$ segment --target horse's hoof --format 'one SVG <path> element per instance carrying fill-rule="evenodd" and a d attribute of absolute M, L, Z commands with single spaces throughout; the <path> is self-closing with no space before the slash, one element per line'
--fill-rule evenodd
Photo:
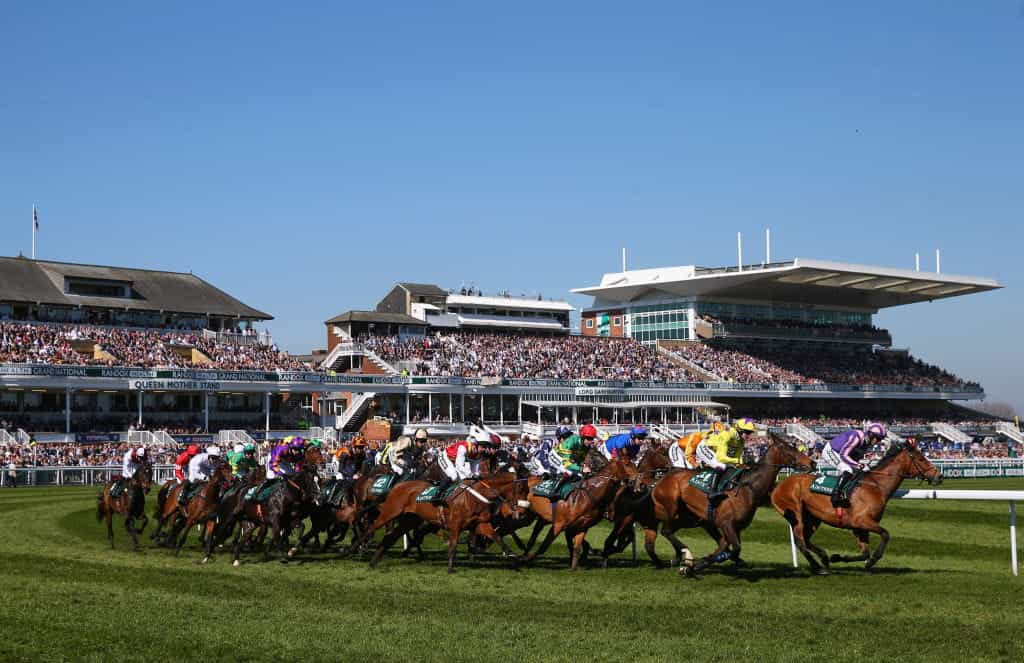
<path fill-rule="evenodd" d="M 298 550 L 297 548 L 293 547 L 287 552 L 287 557 L 290 558 L 294 557 Z"/>
<path fill-rule="evenodd" d="M 206 564 L 209 562 L 210 558 L 208 557 L 204 557 L 200 562 L 200 564 Z"/>
<path fill-rule="evenodd" d="M 813 575 L 826 576 L 832 575 L 829 570 L 822 567 L 819 567 L 812 570 Z"/>
<path fill-rule="evenodd" d="M 233 566 L 235 567 L 239 567 L 241 564 L 240 560 L 234 560 L 233 562 Z"/>

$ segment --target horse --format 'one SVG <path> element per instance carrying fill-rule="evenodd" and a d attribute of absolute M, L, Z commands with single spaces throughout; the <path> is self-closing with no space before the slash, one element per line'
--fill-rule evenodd
<path fill-rule="evenodd" d="M 280 554 L 279 561 L 287 564 L 289 555 L 285 550 L 288 537 L 294 523 L 298 523 L 301 529 L 301 522 L 308 514 L 308 505 L 315 505 L 319 490 L 317 471 L 315 465 L 307 465 L 304 469 L 291 476 L 282 477 L 280 488 L 275 490 L 264 502 L 255 502 L 244 500 L 234 519 L 240 523 L 233 542 L 233 566 L 239 566 L 242 543 L 247 540 L 257 526 L 270 530 L 271 538 L 264 546 L 264 561 L 269 561 L 271 548 L 276 548 Z M 234 527 L 232 523 L 224 527 Z"/>
<path fill-rule="evenodd" d="M 204 524 L 214 513 L 217 507 L 220 496 L 232 481 L 232 471 L 229 464 L 222 461 L 217 466 L 212 475 L 189 501 L 181 507 L 182 514 L 168 535 L 168 541 L 175 544 L 175 555 L 179 555 L 186 541 L 191 527 L 198 524 Z M 206 539 L 212 538 L 206 532 Z"/>
<path fill-rule="evenodd" d="M 741 557 L 741 532 L 750 525 L 759 506 L 763 504 L 775 486 L 777 477 L 782 468 L 792 467 L 801 472 L 810 472 L 814 467 L 814 461 L 787 441 L 771 434 L 772 441 L 763 455 L 750 469 L 741 476 L 736 487 L 726 491 L 727 498 L 714 508 L 708 520 L 708 498 L 703 492 L 687 484 L 680 497 L 692 515 L 697 518 L 704 518 L 704 528 L 718 543 L 718 548 L 692 566 L 684 565 L 680 567 L 680 574 L 684 576 L 697 574 L 713 564 L 731 559 L 739 566 L 743 564 Z"/>
<path fill-rule="evenodd" d="M 636 521 L 635 510 L 638 498 L 642 499 L 662 477 L 675 470 L 666 449 L 659 445 L 651 445 L 643 454 L 637 466 L 637 476 L 633 492 L 625 491 L 621 492 L 613 503 L 611 510 L 613 525 L 612 531 L 605 541 L 602 554 L 602 566 L 606 568 L 611 554 L 622 552 L 634 540 L 635 536 L 632 526 Z M 652 561 L 659 567 L 663 564 L 653 551 L 653 543 L 645 548 Z"/>
<path fill-rule="evenodd" d="M 454 573 L 456 552 L 460 534 L 464 531 L 498 542 L 515 567 L 519 560 L 506 543 L 503 534 L 496 531 L 490 521 L 496 516 L 514 517 L 520 506 L 516 504 L 511 505 L 502 497 L 502 493 L 513 488 L 518 478 L 516 473 L 506 472 L 493 473 L 498 464 L 493 455 L 482 460 L 481 478 L 465 480 L 459 483 L 445 504 L 439 505 L 429 502 L 417 502 L 417 497 L 433 484 L 429 481 L 420 479 L 403 482 L 395 486 L 379 506 L 379 514 L 363 536 L 362 542 L 370 541 L 377 530 L 391 526 L 391 530 L 382 538 L 370 562 L 370 568 L 376 568 L 387 549 L 405 534 L 413 532 L 413 547 L 417 547 L 424 534 L 429 531 L 446 530 L 448 547 L 448 573 Z"/>
<path fill-rule="evenodd" d="M 810 492 L 813 476 L 798 475 L 787 478 L 772 492 L 771 501 L 774 507 L 790 524 L 796 544 L 809 563 L 813 574 L 828 575 L 830 563 L 865 561 L 865 569 L 872 569 L 882 557 L 890 539 L 890 533 L 879 524 L 888 501 L 905 478 L 916 478 L 936 485 L 942 482 L 941 473 L 916 447 L 908 443 L 900 443 L 891 446 L 884 457 L 872 468 L 866 471 L 862 481 L 852 492 L 849 509 L 837 509 L 832 506 L 830 496 Z M 811 543 L 811 538 L 822 522 L 836 528 L 852 530 L 860 549 L 860 555 L 844 556 L 833 554 L 830 559 L 824 550 Z M 876 533 L 882 540 L 872 554 L 869 544 L 869 533 Z M 812 556 L 811 551 L 820 558 L 821 564 Z"/>
<path fill-rule="evenodd" d="M 152 483 L 152 466 L 144 461 L 128 481 L 128 487 L 117 497 L 111 497 L 110 492 L 116 482 L 123 478 L 110 479 L 97 497 L 96 519 L 98 523 L 105 520 L 108 538 L 111 548 L 115 548 L 112 522 L 114 514 L 121 514 L 125 519 L 125 529 L 132 538 L 134 551 L 141 550 L 137 536 L 142 533 L 149 519 L 145 514 L 145 496 L 150 491 Z M 142 524 L 139 528 L 134 527 L 135 519 L 142 517 Z"/>
<path fill-rule="evenodd" d="M 246 492 L 250 488 L 260 485 L 266 479 L 266 469 L 258 466 L 243 477 L 236 477 L 233 482 L 222 492 L 216 507 L 216 512 L 207 522 L 207 528 L 205 544 L 205 553 L 201 563 L 205 564 L 211 559 L 214 547 L 229 538 L 237 522 Z"/>
<path fill-rule="evenodd" d="M 558 535 L 565 531 L 571 559 L 570 569 L 577 569 L 588 529 L 602 519 L 606 511 L 626 483 L 637 478 L 637 467 L 630 459 L 616 458 L 595 469 L 595 473 L 582 481 L 566 499 L 556 502 L 531 494 L 529 500 L 532 509 L 543 520 L 551 523 L 551 528 L 537 551 L 528 554 L 525 561 L 529 562 L 544 553 Z M 588 465 L 595 456 L 601 457 L 592 451 L 588 458 Z M 534 531 L 534 536 L 542 524 L 539 520 Z M 531 536 L 531 544 L 535 537 Z"/>
<path fill-rule="evenodd" d="M 180 513 L 177 502 L 177 498 L 182 484 L 175 477 L 165 482 L 158 491 L 156 507 L 154 511 L 154 518 L 156 522 L 156 526 L 150 536 L 151 541 L 159 542 L 167 537 L 165 530 L 171 528 Z"/>
<path fill-rule="evenodd" d="M 680 566 L 683 575 L 691 574 L 693 560 L 691 550 L 674 534 L 680 529 L 702 527 L 719 545 L 719 549 L 709 557 L 717 561 L 730 558 L 741 565 L 739 533 L 749 525 L 757 508 L 768 495 L 781 468 L 792 464 L 807 470 L 813 466 L 813 461 L 790 444 L 771 434 L 772 443 L 761 459 L 736 487 L 726 492 L 728 498 L 714 510 L 713 521 L 708 521 L 707 496 L 701 491 L 689 485 L 689 481 L 699 471 L 680 469 L 670 470 L 649 492 L 638 497 L 623 496 L 616 503 L 616 523 L 603 551 L 603 562 L 606 566 L 610 554 L 621 551 L 625 546 L 616 548 L 613 544 L 616 536 L 634 520 L 644 527 L 645 551 L 657 567 L 667 567 L 655 552 L 655 542 L 659 533 L 669 541 L 674 551 L 672 566 Z M 701 570 L 712 562 L 706 559 L 699 562 Z M 730 554 L 721 555 L 727 547 Z"/>

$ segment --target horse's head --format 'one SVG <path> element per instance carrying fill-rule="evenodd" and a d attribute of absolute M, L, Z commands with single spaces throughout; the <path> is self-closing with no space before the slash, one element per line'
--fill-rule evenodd
<path fill-rule="evenodd" d="M 314 466 L 308 465 L 294 477 L 298 480 L 298 485 L 303 494 L 303 499 L 314 503 L 319 507 L 320 493 L 320 484 L 319 475 Z"/>
<path fill-rule="evenodd" d="M 320 448 L 313 446 L 309 446 L 305 449 L 303 463 L 308 466 L 320 466 L 325 462 Z"/>
<path fill-rule="evenodd" d="M 901 474 L 914 478 L 928 481 L 932 485 L 940 485 L 943 480 L 940 470 L 934 466 L 914 444 L 907 442 L 903 442 L 892 446 L 887 455 L 895 455 L 899 464 L 899 470 Z"/>
<path fill-rule="evenodd" d="M 637 466 L 631 459 L 623 457 L 618 457 L 610 462 L 606 467 L 605 470 L 608 475 L 624 483 L 636 480 L 639 476 Z"/>
<path fill-rule="evenodd" d="M 765 460 L 773 465 L 792 467 L 801 472 L 809 472 L 816 468 L 816 464 L 812 458 L 792 444 L 773 433 L 769 433 L 772 442 L 765 454 Z"/>
<path fill-rule="evenodd" d="M 142 467 L 140 469 L 136 474 L 139 479 L 139 481 L 144 493 L 148 494 L 152 486 L 153 472 L 152 464 L 148 461 L 143 463 Z"/>

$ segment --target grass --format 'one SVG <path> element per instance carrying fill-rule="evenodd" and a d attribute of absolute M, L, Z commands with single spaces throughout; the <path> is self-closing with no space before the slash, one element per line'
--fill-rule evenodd
<path fill-rule="evenodd" d="M 427 561 L 387 557 L 379 570 L 370 572 L 365 561 L 308 556 L 304 565 L 261 564 L 251 555 L 241 568 L 232 568 L 226 554 L 205 567 L 194 564 L 199 554 L 190 545 L 178 559 L 162 549 L 133 554 L 119 520 L 114 551 L 107 546 L 103 527 L 94 521 L 94 488 L 23 488 L 0 490 L 0 661 L 262 660 L 565 661 L 863 661 L 878 660 L 1024 661 L 1023 580 L 1010 576 L 1006 503 L 893 501 L 884 522 L 894 536 L 885 558 L 874 573 L 850 564 L 831 577 L 809 577 L 806 567 L 791 569 L 786 525 L 772 510 L 762 510 L 744 537 L 744 558 L 753 566 L 737 572 L 727 566 L 709 571 L 702 580 L 685 580 L 644 563 L 635 569 L 625 555 L 609 570 L 566 571 L 566 549 L 554 546 L 545 560 L 519 572 L 510 571 L 497 556 L 485 556 L 472 566 L 462 559 L 459 574 L 447 575 L 440 547 L 434 544 Z M 944 487 L 1023 489 L 1022 480 L 950 480 Z M 829 550 L 854 550 L 851 534 L 823 529 L 815 539 Z M 706 535 L 693 530 L 683 537 L 699 555 L 713 548 Z M 590 539 L 601 544 L 606 530 L 601 527 Z"/>

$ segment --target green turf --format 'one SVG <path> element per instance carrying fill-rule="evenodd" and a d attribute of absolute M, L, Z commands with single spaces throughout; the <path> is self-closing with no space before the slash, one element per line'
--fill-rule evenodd
<path fill-rule="evenodd" d="M 449 577 L 437 544 L 425 562 L 387 557 L 378 571 L 370 571 L 364 561 L 309 557 L 303 565 L 260 564 L 252 555 L 241 568 L 232 568 L 225 554 L 206 567 L 194 564 L 199 554 L 190 545 L 178 559 L 161 549 L 132 554 L 119 523 L 113 552 L 94 518 L 94 488 L 23 488 L 0 490 L 0 661 L 33 660 L 239 660 L 638 661 L 860 661 L 873 660 L 1024 661 L 1024 582 L 1010 576 L 1006 503 L 894 501 L 884 522 L 894 535 L 888 553 L 874 573 L 852 564 L 830 577 L 809 577 L 805 567 L 790 569 L 786 524 L 771 510 L 762 510 L 744 537 L 744 556 L 752 568 L 712 570 L 701 581 L 680 579 L 675 572 L 633 567 L 624 556 L 609 570 L 566 571 L 564 546 L 533 567 L 512 573 L 497 556 L 486 556 Z M 1024 489 L 1021 480 L 969 480 L 946 483 L 946 487 Z M 821 531 L 817 540 L 829 550 L 854 550 L 847 532 Z M 697 554 L 706 554 L 713 547 L 704 533 L 683 533 Z M 602 543 L 604 528 L 591 537 Z"/>

